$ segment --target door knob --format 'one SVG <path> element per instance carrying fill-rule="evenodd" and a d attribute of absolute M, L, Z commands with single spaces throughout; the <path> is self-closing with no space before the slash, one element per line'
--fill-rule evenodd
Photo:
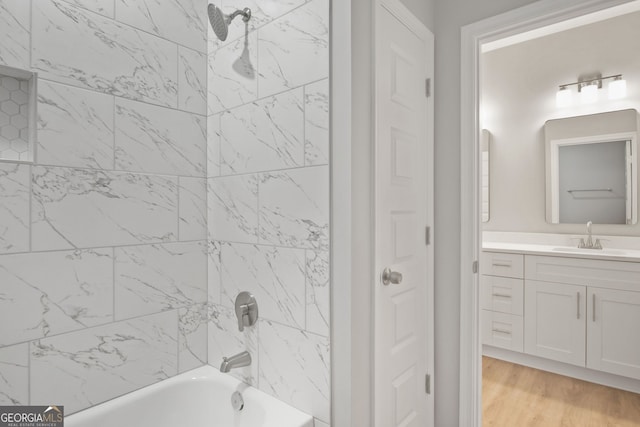
<path fill-rule="evenodd" d="M 400 284 L 402 281 L 403 277 L 401 273 L 393 271 L 389 268 L 385 268 L 382 273 L 381 277 L 382 281 L 382 283 L 386 286 L 390 284 Z"/>

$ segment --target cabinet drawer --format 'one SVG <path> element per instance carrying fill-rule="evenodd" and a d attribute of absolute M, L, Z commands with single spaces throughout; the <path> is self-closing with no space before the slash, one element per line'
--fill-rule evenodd
<path fill-rule="evenodd" d="M 481 273 L 487 275 L 517 278 L 524 278 L 524 255 L 520 254 L 516 254 L 495 252 L 483 252 L 481 259 Z"/>
<path fill-rule="evenodd" d="M 525 263 L 526 279 L 549 282 L 594 286 L 605 288 L 635 291 L 640 290 L 640 263 L 589 259 L 527 255 Z"/>
<path fill-rule="evenodd" d="M 523 316 L 523 305 L 524 281 L 521 279 L 482 275 L 480 278 L 480 294 L 481 308 L 487 310 L 495 311 L 507 314 L 511 314 Z"/>
<path fill-rule="evenodd" d="M 486 310 L 481 310 L 481 327 L 482 343 L 488 345 L 504 348 L 514 351 L 523 352 L 523 318 L 520 316 L 494 312 Z"/>

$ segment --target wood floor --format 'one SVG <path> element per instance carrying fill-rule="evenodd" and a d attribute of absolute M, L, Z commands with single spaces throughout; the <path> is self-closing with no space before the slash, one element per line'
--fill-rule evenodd
<path fill-rule="evenodd" d="M 483 357 L 483 393 L 482 397 L 483 415 L 483 427 L 640 427 L 640 395 L 578 380 L 486 357 Z"/>

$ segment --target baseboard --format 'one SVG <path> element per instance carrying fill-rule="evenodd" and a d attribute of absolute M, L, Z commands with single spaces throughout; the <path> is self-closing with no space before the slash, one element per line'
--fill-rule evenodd
<path fill-rule="evenodd" d="M 483 345 L 483 355 L 521 365 L 557 374 L 611 387 L 640 394 L 640 380 L 620 376 L 564 363 L 527 354 L 491 346 Z"/>

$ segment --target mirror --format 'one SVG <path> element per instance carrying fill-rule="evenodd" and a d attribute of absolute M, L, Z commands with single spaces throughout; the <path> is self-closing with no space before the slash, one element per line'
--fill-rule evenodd
<path fill-rule="evenodd" d="M 637 224 L 637 191 L 638 185 L 637 166 L 637 142 L 638 114 L 636 110 L 629 109 L 620 111 L 559 119 L 547 121 L 545 125 L 546 179 L 546 206 L 547 222 L 554 224 L 583 224 L 589 221 L 598 224 Z"/>

